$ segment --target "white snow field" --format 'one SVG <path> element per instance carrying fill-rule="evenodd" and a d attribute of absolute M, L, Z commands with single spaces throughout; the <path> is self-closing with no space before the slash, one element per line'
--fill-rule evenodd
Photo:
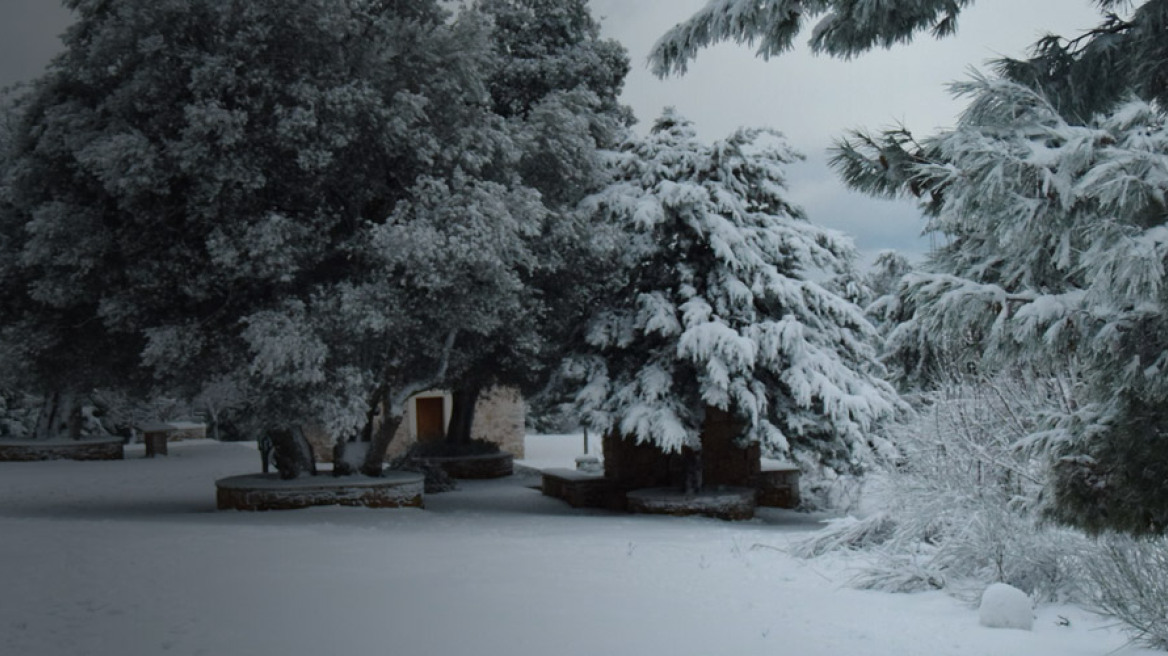
<path fill-rule="evenodd" d="M 213 480 L 258 469 L 255 445 L 193 441 L 171 444 L 170 456 L 144 460 L 141 447 L 128 447 L 126 461 L 0 463 L 0 653 L 6 656 L 313 655 L 383 654 L 397 656 L 709 655 L 1086 656 L 1153 654 L 1126 645 L 1118 630 L 1075 606 L 1041 606 L 1032 631 L 981 628 L 977 610 L 940 592 L 900 595 L 848 589 L 845 561 L 801 561 L 784 554 L 784 545 L 818 527 L 815 516 L 768 509 L 752 522 L 730 523 L 710 519 L 637 516 L 573 509 L 530 488 L 538 479 L 520 476 L 490 482 L 463 482 L 459 491 L 427 497 L 427 509 L 326 508 L 260 513 L 215 511 Z M 530 462 L 569 466 L 581 445 L 577 438 L 530 438 Z"/>

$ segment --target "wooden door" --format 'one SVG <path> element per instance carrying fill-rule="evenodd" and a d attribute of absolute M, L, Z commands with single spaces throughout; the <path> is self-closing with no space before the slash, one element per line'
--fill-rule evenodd
<path fill-rule="evenodd" d="M 418 442 L 440 440 L 444 438 L 445 410 L 444 397 L 425 397 L 415 399 L 416 422 L 417 428 L 417 438 Z"/>

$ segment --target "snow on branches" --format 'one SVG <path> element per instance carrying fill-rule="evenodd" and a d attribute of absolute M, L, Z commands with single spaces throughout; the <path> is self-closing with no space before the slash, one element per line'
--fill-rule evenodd
<path fill-rule="evenodd" d="M 1168 364 L 1168 307 L 1164 295 L 1168 232 L 1165 223 L 1165 193 L 1168 188 L 1168 132 L 1160 106 L 1133 97 L 1084 125 L 1068 121 L 1041 93 L 1007 80 L 977 76 L 953 87 L 971 101 L 956 127 L 921 142 L 901 191 L 928 190 L 923 203 L 931 231 L 945 238 L 923 273 L 908 275 L 900 291 L 904 321 L 891 335 L 891 346 L 911 372 L 926 375 L 937 370 L 936 354 L 963 348 L 967 364 L 985 372 L 1020 366 L 1039 371 L 1073 370 L 1086 390 L 1085 403 L 1048 418 L 1029 444 L 1041 444 L 1062 460 L 1056 471 L 1055 515 L 1095 530 L 1106 527 L 1142 532 L 1161 532 L 1168 527 L 1168 505 L 1147 498 L 1163 498 L 1164 485 L 1147 478 L 1148 468 L 1168 474 L 1168 455 L 1157 410 L 1168 397 L 1162 373 Z M 846 165 L 856 186 L 863 186 L 863 167 Z M 880 158 L 877 141 L 868 141 L 867 157 L 872 165 Z M 856 161 L 863 149 L 840 149 L 840 158 Z"/>
<path fill-rule="evenodd" d="M 746 128 L 711 146 L 699 143 L 689 122 L 667 109 L 647 139 L 628 141 L 613 161 L 615 180 L 608 188 L 585 201 L 602 219 L 623 225 L 630 235 L 622 256 L 627 258 L 628 282 L 601 304 L 588 323 L 584 351 L 568 365 L 584 381 L 576 402 L 595 430 L 616 430 L 671 451 L 697 446 L 705 406 L 728 410 L 746 424 L 745 439 L 759 442 L 771 453 L 804 457 L 848 469 L 873 441 L 872 428 L 895 410 L 897 394 L 880 378 L 872 344 L 874 330 L 857 307 L 808 278 L 813 271 L 841 272 L 849 269 L 855 250 L 841 234 L 811 225 L 798 208 L 785 201 L 782 166 L 798 157 L 775 131 Z"/>

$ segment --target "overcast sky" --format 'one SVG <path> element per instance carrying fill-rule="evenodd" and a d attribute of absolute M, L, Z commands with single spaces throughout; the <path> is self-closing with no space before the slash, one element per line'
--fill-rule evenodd
<path fill-rule="evenodd" d="M 694 122 L 703 140 L 723 138 L 739 126 L 767 126 L 781 130 L 808 159 L 791 170 L 791 196 L 816 222 L 850 233 L 867 258 L 880 249 L 893 248 L 918 255 L 928 244 L 918 236 L 922 223 L 911 203 L 876 201 L 845 190 L 826 166 L 826 148 L 848 128 L 878 128 L 901 123 L 921 135 L 952 123 L 961 106 L 944 91 L 945 83 L 965 77 L 969 69 L 999 55 L 1019 55 L 1046 31 L 1074 37 L 1099 21 L 1089 0 L 979 0 L 961 15 L 957 36 L 938 41 L 924 36 L 911 45 L 876 51 L 847 62 L 809 55 L 803 36 L 795 51 L 766 62 L 753 56 L 749 48 L 730 44 L 703 51 L 684 77 L 657 80 L 648 71 L 644 60 L 657 37 L 704 5 L 706 0 L 589 0 L 605 34 L 626 45 L 634 64 L 623 95 L 646 129 L 665 106 L 674 106 Z M 0 87 L 37 76 L 60 46 L 58 36 L 69 23 L 69 13 L 54 0 L 0 0 Z"/>

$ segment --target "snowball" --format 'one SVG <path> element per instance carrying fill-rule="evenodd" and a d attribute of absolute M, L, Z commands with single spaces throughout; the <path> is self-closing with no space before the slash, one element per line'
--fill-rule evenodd
<path fill-rule="evenodd" d="M 1033 612 L 1030 598 L 1022 591 L 1009 585 L 1001 583 L 995 583 L 987 588 L 983 594 L 979 610 L 980 622 L 982 626 L 993 628 L 1011 628 L 1031 630 L 1033 623 Z"/>

